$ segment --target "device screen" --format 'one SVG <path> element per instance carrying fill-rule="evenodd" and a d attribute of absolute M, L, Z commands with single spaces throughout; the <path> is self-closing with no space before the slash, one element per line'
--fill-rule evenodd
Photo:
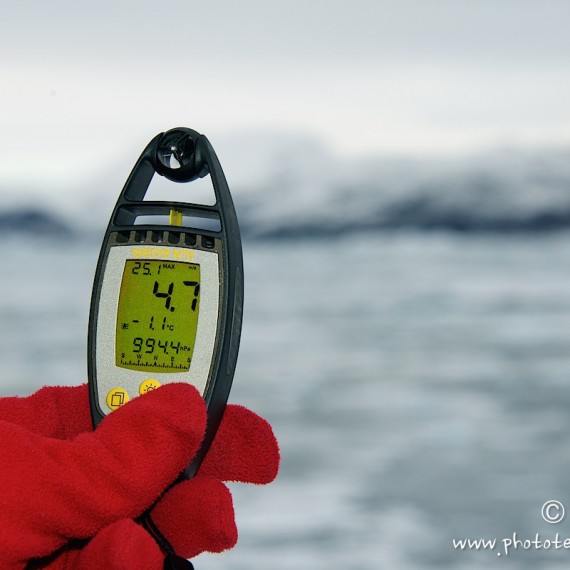
<path fill-rule="evenodd" d="M 200 265 L 195 263 L 149 260 L 127 259 L 125 264 L 121 283 L 116 322 L 115 359 L 116 366 L 127 369 L 169 373 L 188 371 L 190 366 L 195 343 L 199 313 L 200 285 Z"/>

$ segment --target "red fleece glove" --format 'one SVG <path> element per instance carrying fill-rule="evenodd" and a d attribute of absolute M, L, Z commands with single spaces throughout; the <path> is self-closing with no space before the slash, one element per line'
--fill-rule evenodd
<path fill-rule="evenodd" d="M 54 570 L 137 569 L 162 570 L 164 557 L 153 538 L 134 520 L 152 505 L 175 479 L 197 451 L 205 431 L 206 409 L 202 399 L 194 388 L 185 384 L 169 384 L 131 401 L 105 418 L 94 432 L 91 425 L 87 387 L 47 387 L 26 398 L 0 398 L 0 476 L 0 567 L 4 570 L 35 568 Z M 221 481 L 238 481 L 262 484 L 271 482 L 276 475 L 279 462 L 277 443 L 267 422 L 244 407 L 229 405 L 218 432 L 197 475 L 172 487 L 157 503 L 151 512 L 152 520 L 180 556 L 190 558 L 204 551 L 219 552 L 233 546 L 238 541 L 230 492 Z"/>

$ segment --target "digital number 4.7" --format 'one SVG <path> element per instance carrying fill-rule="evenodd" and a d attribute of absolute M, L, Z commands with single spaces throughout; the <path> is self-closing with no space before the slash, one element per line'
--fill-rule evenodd
<path fill-rule="evenodd" d="M 172 296 L 174 292 L 174 282 L 171 282 L 168 287 L 166 293 L 159 290 L 160 285 L 158 281 L 155 281 L 153 287 L 153 295 L 158 298 L 165 298 L 165 309 L 170 310 L 172 313 L 175 309 L 175 307 L 171 305 L 172 301 Z M 192 311 L 195 311 L 197 306 L 197 302 L 200 290 L 200 284 L 195 281 L 183 281 L 183 286 L 194 287 L 193 295 L 194 295 L 191 306 Z"/>

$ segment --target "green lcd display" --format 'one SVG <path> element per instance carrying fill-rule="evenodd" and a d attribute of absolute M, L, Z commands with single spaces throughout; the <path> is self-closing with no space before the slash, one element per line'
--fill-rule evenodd
<path fill-rule="evenodd" d="M 171 373 L 189 371 L 196 338 L 200 299 L 200 265 L 195 263 L 149 260 L 127 259 L 125 264 L 121 283 L 116 323 L 115 361 L 117 367 L 152 372 Z"/>

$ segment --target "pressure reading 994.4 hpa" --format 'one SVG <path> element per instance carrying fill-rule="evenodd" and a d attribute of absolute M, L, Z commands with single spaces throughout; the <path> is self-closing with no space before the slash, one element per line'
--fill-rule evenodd
<path fill-rule="evenodd" d="M 175 261 L 149 260 L 148 261 L 129 259 L 125 261 L 121 284 L 117 312 L 115 354 L 116 366 L 127 369 L 169 373 L 188 371 L 190 366 L 196 338 L 199 309 L 200 287 L 200 264 Z"/>

